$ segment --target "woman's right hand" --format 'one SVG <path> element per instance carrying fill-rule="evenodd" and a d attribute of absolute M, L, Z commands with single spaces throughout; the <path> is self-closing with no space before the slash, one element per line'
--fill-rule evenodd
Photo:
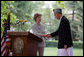
<path fill-rule="evenodd" d="M 46 37 L 48 36 L 46 34 L 43 34 L 39 36 Z"/>

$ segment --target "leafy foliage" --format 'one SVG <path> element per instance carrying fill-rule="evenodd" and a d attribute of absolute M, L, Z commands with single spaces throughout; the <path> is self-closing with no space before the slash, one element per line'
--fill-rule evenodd
<path fill-rule="evenodd" d="M 13 1 L 1 1 L 1 36 L 4 30 L 3 23 L 4 25 L 3 20 L 6 19 L 7 19 L 8 13 L 9 13 L 11 8 L 13 7 L 10 7 L 14 5 L 9 6 L 11 5 L 8 4 L 13 3 L 15 2 Z M 11 21 L 9 22 L 15 22 L 16 18 L 16 16 L 15 15 L 11 13 L 11 19 L 10 17 Z"/>
<path fill-rule="evenodd" d="M 42 15 L 42 20 L 41 20 L 42 22 L 40 23 L 44 24 L 44 25 L 46 29 L 46 33 L 51 33 L 57 30 L 59 26 L 59 22 L 60 23 L 54 16 L 53 12 L 53 8 L 58 8 L 58 7 L 62 8 L 63 12 L 62 11 L 63 15 L 65 15 L 67 17 L 70 22 L 72 31 L 73 38 L 74 40 L 78 39 L 83 40 L 83 1 L 54 1 L 53 5 L 52 3 L 52 8 L 48 7 L 50 6 L 48 4 L 47 7 L 43 8 L 44 4 L 45 6 L 45 1 L 1 1 L 1 34 L 3 33 L 4 29 L 3 24 L 3 20 L 8 18 L 7 17 L 8 12 L 11 12 L 11 19 L 10 17 L 11 21 L 10 20 L 11 24 L 11 29 L 16 29 L 17 32 L 20 28 L 22 32 L 23 31 L 27 31 L 31 30 L 32 25 L 36 22 L 33 20 L 33 17 L 36 12 L 37 13 L 41 13 Z M 19 28 L 19 25 L 15 25 L 16 22 L 20 20 L 27 20 L 29 21 L 23 24 L 22 22 Z M 77 12 L 71 15 L 73 16 L 74 14 L 74 19 L 73 21 L 71 16 L 70 18 L 70 14 L 69 16 L 68 11 L 73 11 L 73 10 Z M 56 36 L 55 38 L 57 38 Z"/>

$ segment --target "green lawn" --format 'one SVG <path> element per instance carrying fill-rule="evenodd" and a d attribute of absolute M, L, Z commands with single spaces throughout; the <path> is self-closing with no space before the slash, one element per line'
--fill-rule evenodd
<path fill-rule="evenodd" d="M 57 56 L 57 51 L 59 50 L 55 47 L 45 47 L 44 52 L 44 56 Z M 81 49 L 73 48 L 73 56 L 83 56 L 83 49 Z"/>

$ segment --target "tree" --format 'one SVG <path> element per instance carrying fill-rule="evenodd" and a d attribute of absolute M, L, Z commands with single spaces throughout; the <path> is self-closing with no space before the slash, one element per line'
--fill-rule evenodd
<path fill-rule="evenodd" d="M 31 16 L 32 16 L 33 8 L 34 10 L 35 6 L 32 2 L 33 1 L 15 1 L 15 3 L 13 3 L 14 7 L 15 8 L 11 11 L 17 16 L 17 21 L 20 20 L 26 20 L 24 19 L 28 20 L 28 23 L 27 23 L 23 25 L 22 23 L 21 28 L 22 31 L 26 31 L 31 28 L 32 27 L 30 27 L 33 22 L 32 20 L 33 20 Z M 20 30 L 19 29 L 17 25 L 16 30 Z"/>
<path fill-rule="evenodd" d="M 4 18 L 5 19 L 7 19 L 8 13 L 11 12 L 11 14 L 10 18 L 11 20 L 9 21 L 14 23 L 15 22 L 17 17 L 10 11 L 13 7 L 14 6 L 9 4 L 12 3 L 14 3 L 14 1 L 1 1 L 1 37 L 4 30 L 3 23 Z"/>
<path fill-rule="evenodd" d="M 65 7 L 65 2 L 63 1 L 56 1 L 53 5 L 54 8 L 60 8 L 64 9 Z"/>
<path fill-rule="evenodd" d="M 76 39 L 77 38 L 83 40 L 83 2 L 81 1 L 73 1 L 75 2 L 71 1 L 68 1 L 64 4 L 66 4 L 66 7 L 73 11 L 72 16 L 73 14 L 72 19 L 72 21 L 70 21 L 73 35 L 74 37 L 72 38 Z M 74 11 L 76 11 L 75 15 L 74 12 Z"/>

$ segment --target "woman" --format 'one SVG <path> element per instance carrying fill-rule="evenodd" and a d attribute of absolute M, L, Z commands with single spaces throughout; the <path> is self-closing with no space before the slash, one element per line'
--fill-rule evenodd
<path fill-rule="evenodd" d="M 40 38 L 42 38 L 43 41 L 41 42 L 39 42 L 38 46 L 37 50 L 38 49 L 39 56 L 43 56 L 44 52 L 45 41 L 44 37 L 43 37 L 40 35 L 45 34 L 45 27 L 40 23 L 41 21 L 41 17 L 42 15 L 38 13 L 37 12 L 34 16 L 35 23 L 32 27 L 32 32 L 37 36 Z"/>

